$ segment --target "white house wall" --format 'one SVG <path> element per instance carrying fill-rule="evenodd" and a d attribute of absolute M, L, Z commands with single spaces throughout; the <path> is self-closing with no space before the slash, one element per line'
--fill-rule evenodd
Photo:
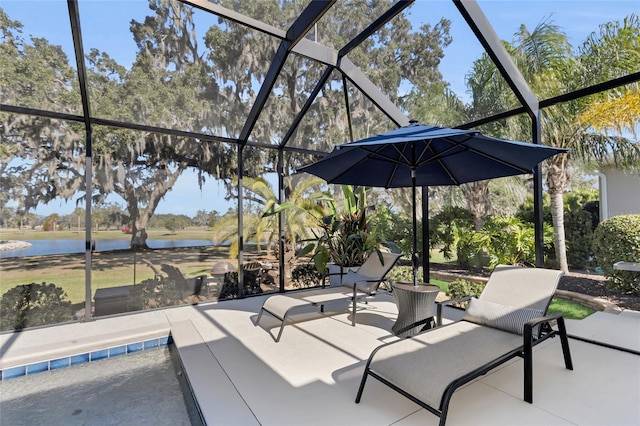
<path fill-rule="evenodd" d="M 600 219 L 604 220 L 617 215 L 626 214 L 640 214 L 640 172 L 633 173 L 611 168 L 606 168 L 601 171 L 600 184 Z"/>

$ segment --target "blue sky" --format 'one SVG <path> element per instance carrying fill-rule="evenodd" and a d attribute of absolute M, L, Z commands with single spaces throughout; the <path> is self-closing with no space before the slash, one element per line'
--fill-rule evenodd
<path fill-rule="evenodd" d="M 501 38 L 510 41 L 520 25 L 524 23 L 530 31 L 545 18 L 550 18 L 567 33 L 575 48 L 600 24 L 620 19 L 632 13 L 640 13 L 640 2 L 636 0 L 603 0 L 595 1 L 573 0 L 479 0 L 479 4 Z M 142 20 L 149 12 L 146 0 L 80 0 L 81 17 L 100 14 L 100 21 L 109 23 L 95 28 L 83 29 L 83 37 L 86 45 L 106 51 L 120 63 L 126 65 L 133 62 L 136 49 L 129 30 L 130 19 Z M 451 32 L 454 41 L 445 51 L 445 57 L 440 66 L 441 72 L 458 95 L 466 98 L 464 80 L 467 71 L 482 52 L 481 47 L 450 0 L 417 0 L 410 10 L 409 18 L 416 28 L 427 22 L 435 23 L 443 16 L 452 21 Z M 1 6 L 12 19 L 17 19 L 25 24 L 25 35 L 45 37 L 52 43 L 61 45 L 72 58 L 71 36 L 68 27 L 68 16 L 66 0 L 3 0 Z M 222 213 L 235 204 L 223 201 L 224 187 L 210 180 L 200 192 L 195 174 L 187 173 L 180 177 L 176 185 L 155 212 L 195 215 L 198 206 L 209 205 L 206 210 L 215 209 Z M 72 212 L 76 202 L 53 202 L 38 208 L 36 212 L 42 215 Z M 124 18 L 119 12 L 126 8 L 128 12 Z M 204 28 L 207 22 L 197 22 L 198 27 Z M 215 17 L 205 16 L 213 21 Z M 59 21 L 59 26 L 51 25 Z M 115 198 L 109 201 L 119 202 Z"/>

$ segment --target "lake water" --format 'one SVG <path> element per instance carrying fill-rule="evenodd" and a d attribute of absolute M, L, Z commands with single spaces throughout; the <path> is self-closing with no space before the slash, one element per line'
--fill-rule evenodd
<path fill-rule="evenodd" d="M 32 245 L 25 249 L 0 251 L 0 258 L 5 258 L 44 255 L 79 253 L 84 253 L 85 249 L 85 240 L 57 239 L 59 240 L 24 240 Z M 150 248 L 158 249 L 187 247 L 198 246 L 208 246 L 212 245 L 212 241 L 202 240 L 178 240 L 156 239 L 150 239 L 146 241 Z M 125 250 L 129 248 L 130 243 L 130 239 L 109 239 L 105 240 L 96 240 L 96 244 L 95 251 Z"/>

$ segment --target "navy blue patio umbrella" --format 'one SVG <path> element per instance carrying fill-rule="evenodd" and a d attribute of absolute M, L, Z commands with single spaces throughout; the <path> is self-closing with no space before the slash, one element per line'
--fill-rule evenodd
<path fill-rule="evenodd" d="M 565 149 L 507 140 L 486 136 L 476 131 L 437 127 L 416 123 L 368 138 L 337 146 L 326 156 L 317 162 L 300 168 L 297 172 L 306 172 L 324 179 L 327 183 L 390 188 L 411 187 L 413 204 L 413 283 L 417 285 L 417 271 L 419 260 L 417 249 L 416 220 L 416 186 L 459 185 L 465 183 L 515 175 L 531 173 L 538 163 L 556 154 L 569 152 Z M 424 273 L 428 280 L 428 270 Z"/>

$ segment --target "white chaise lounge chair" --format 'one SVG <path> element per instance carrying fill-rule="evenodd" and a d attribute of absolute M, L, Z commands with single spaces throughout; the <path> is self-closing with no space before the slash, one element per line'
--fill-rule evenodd
<path fill-rule="evenodd" d="M 356 325 L 356 302 L 358 298 L 374 295 L 386 275 L 402 255 L 397 253 L 373 252 L 356 272 L 350 271 L 343 277 L 342 285 L 315 290 L 308 290 L 285 294 L 279 294 L 268 297 L 264 302 L 261 308 L 255 325 L 258 325 L 264 312 L 268 313 L 281 321 L 281 326 L 275 341 L 278 343 L 289 315 L 297 309 L 310 306 L 320 306 L 321 311 L 326 303 L 343 300 L 352 300 L 352 326 Z"/>
<path fill-rule="evenodd" d="M 427 331 L 407 339 L 393 342 L 376 348 L 369 357 L 356 398 L 356 403 L 360 402 L 367 377 L 372 376 L 439 417 L 441 426 L 445 424 L 450 400 L 455 390 L 514 357 L 522 357 L 524 361 L 524 400 L 531 403 L 533 399 L 532 378 L 532 347 L 551 337 L 560 336 L 566 369 L 573 370 L 572 363 L 563 317 L 559 314 L 544 316 L 563 272 L 551 270 L 505 266 L 497 266 L 479 298 L 472 299 L 461 321 Z M 438 307 L 438 324 L 441 325 L 441 303 Z M 549 324 L 556 320 L 558 330 L 553 330 Z M 470 299 L 466 298 L 442 303 L 452 303 Z"/>

